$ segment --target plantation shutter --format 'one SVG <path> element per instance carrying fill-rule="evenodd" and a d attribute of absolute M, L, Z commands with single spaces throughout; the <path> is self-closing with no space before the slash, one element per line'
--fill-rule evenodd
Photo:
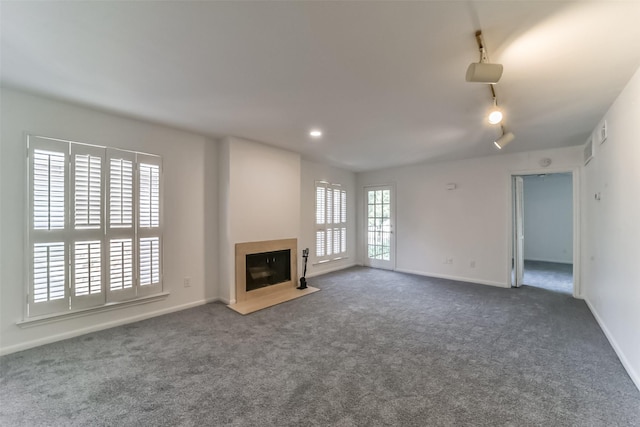
<path fill-rule="evenodd" d="M 322 181 L 316 181 L 316 260 L 319 262 L 327 261 L 339 257 L 346 252 L 346 235 L 347 231 L 346 224 L 346 191 L 342 189 L 340 185 L 332 184 Z"/>
<path fill-rule="evenodd" d="M 109 197 L 109 207 L 108 207 L 110 218 L 109 226 L 112 228 L 122 228 L 129 229 L 133 227 L 133 194 L 134 166 L 135 162 L 134 155 L 130 153 L 124 153 L 116 158 L 110 156 L 108 185 L 110 190 Z"/>
<path fill-rule="evenodd" d="M 161 273 L 162 269 L 162 231 L 161 202 L 160 197 L 161 189 L 162 166 L 160 157 L 155 156 L 138 154 L 138 197 L 139 201 L 138 216 L 138 247 L 139 295 L 145 295 L 161 291 L 162 281 Z"/>
<path fill-rule="evenodd" d="M 135 182 L 135 167 L 136 162 L 135 153 L 113 149 L 106 149 L 106 156 L 106 196 L 107 200 L 106 213 L 106 269 L 106 286 L 107 302 L 122 301 L 136 297 L 135 275 L 134 267 L 136 262 L 134 250 L 135 234 L 135 227 L 134 220 L 136 187 Z"/>
<path fill-rule="evenodd" d="M 71 252 L 71 308 L 85 308 L 104 304 L 106 300 L 103 269 L 104 261 L 104 251 L 102 241 L 104 233 L 103 207 L 104 203 L 104 188 L 103 177 L 106 150 L 103 148 L 78 144 L 71 144 L 71 188 L 72 194 L 71 205 L 71 227 L 73 231 L 73 241 L 70 248 Z"/>
<path fill-rule="evenodd" d="M 331 211 L 327 209 L 331 204 L 331 199 L 332 191 L 327 182 L 317 181 L 316 186 L 316 260 L 321 261 L 327 258 L 327 256 L 331 254 L 331 237 L 327 236 L 327 223 L 331 222 L 332 218 Z"/>
<path fill-rule="evenodd" d="M 332 224 L 333 222 L 333 192 L 331 188 L 327 186 L 326 195 L 325 212 L 326 220 L 326 224 Z M 329 245 L 331 241 L 329 238 L 328 243 Z"/>
<path fill-rule="evenodd" d="M 27 317 L 43 316 L 96 307 L 112 302 L 119 302 L 162 292 L 162 212 L 161 208 L 162 172 L 161 157 L 37 136 L 27 135 L 29 221 L 28 226 L 28 240 L 29 262 L 26 307 Z"/>
<path fill-rule="evenodd" d="M 326 186 L 325 186 L 317 182 L 316 187 L 316 225 L 325 225 L 325 207 L 326 199 L 325 195 L 326 191 Z"/>
<path fill-rule="evenodd" d="M 346 222 L 347 222 L 346 191 L 342 189 L 340 193 L 341 199 L 341 209 L 340 222 L 342 226 L 341 231 L 340 253 L 346 253 L 347 249 L 346 244 L 347 239 L 346 232 L 347 234 Z"/>
<path fill-rule="evenodd" d="M 327 189 L 325 183 L 316 182 L 316 227 L 317 225 L 316 234 L 316 258 L 319 259 L 323 258 L 326 254 L 326 231 L 325 227 L 326 219 L 326 193 Z"/>
<path fill-rule="evenodd" d="M 66 142 L 37 137 L 28 135 L 29 174 L 29 208 L 30 215 L 29 238 L 29 246 L 32 256 L 29 270 L 28 309 L 29 317 L 69 310 L 67 263 L 68 259 L 67 243 L 68 235 L 68 219 L 66 214 L 69 201 L 67 188 L 69 179 L 68 162 L 68 146 Z"/>
<path fill-rule="evenodd" d="M 131 237 L 122 239 L 110 239 L 109 244 L 109 291 L 114 292 L 118 291 L 133 290 L 134 281 L 133 262 L 133 246 Z"/>
<path fill-rule="evenodd" d="M 321 258 L 325 256 L 325 243 L 326 245 L 325 238 L 326 234 L 325 230 L 320 230 L 316 231 L 316 258 Z"/>

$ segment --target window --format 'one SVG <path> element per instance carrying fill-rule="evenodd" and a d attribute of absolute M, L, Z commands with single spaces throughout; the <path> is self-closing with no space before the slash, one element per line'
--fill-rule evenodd
<path fill-rule="evenodd" d="M 334 259 L 338 259 L 346 256 L 347 228 L 347 214 L 346 191 L 338 184 L 332 184 L 318 180 L 316 183 L 316 260 L 320 262 L 325 262 Z"/>
<path fill-rule="evenodd" d="M 161 158 L 157 156 L 40 137 L 28 136 L 29 176 L 29 239 L 30 261 L 28 299 L 28 316 L 59 314 L 137 298 L 162 292 L 161 171 Z"/>

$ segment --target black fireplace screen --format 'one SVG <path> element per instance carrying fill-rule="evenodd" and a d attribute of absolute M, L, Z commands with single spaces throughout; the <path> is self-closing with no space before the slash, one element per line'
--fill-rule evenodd
<path fill-rule="evenodd" d="M 289 281 L 291 280 L 291 267 L 290 263 L 291 249 L 246 255 L 246 292 L 272 285 Z"/>

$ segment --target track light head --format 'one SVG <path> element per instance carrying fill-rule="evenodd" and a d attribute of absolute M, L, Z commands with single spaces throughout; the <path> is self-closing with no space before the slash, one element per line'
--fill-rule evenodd
<path fill-rule="evenodd" d="M 502 121 L 503 117 L 503 115 L 502 111 L 497 108 L 493 108 L 495 109 L 492 109 L 488 116 L 488 122 L 491 124 L 498 124 Z"/>
<path fill-rule="evenodd" d="M 466 82 L 473 82 L 489 84 L 494 84 L 498 82 L 502 76 L 503 70 L 502 64 L 482 63 L 471 63 L 468 68 L 466 74 Z"/>
<path fill-rule="evenodd" d="M 503 134 L 500 138 L 493 142 L 498 149 L 502 149 L 508 144 L 515 138 L 515 135 L 511 132 L 507 132 L 509 133 L 503 133 Z"/>
<path fill-rule="evenodd" d="M 488 56 L 482 33 L 479 29 L 475 35 L 480 54 L 480 58 L 479 62 L 470 64 L 466 73 L 466 82 L 473 82 L 489 84 L 496 84 L 500 79 L 503 72 L 503 65 L 490 63 L 489 62 Z"/>

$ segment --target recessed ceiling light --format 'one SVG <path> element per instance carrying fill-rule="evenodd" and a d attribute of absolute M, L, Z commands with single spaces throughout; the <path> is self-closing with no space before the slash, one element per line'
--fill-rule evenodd
<path fill-rule="evenodd" d="M 309 135 L 314 138 L 318 138 L 322 136 L 322 131 L 316 129 L 309 131 Z"/>

